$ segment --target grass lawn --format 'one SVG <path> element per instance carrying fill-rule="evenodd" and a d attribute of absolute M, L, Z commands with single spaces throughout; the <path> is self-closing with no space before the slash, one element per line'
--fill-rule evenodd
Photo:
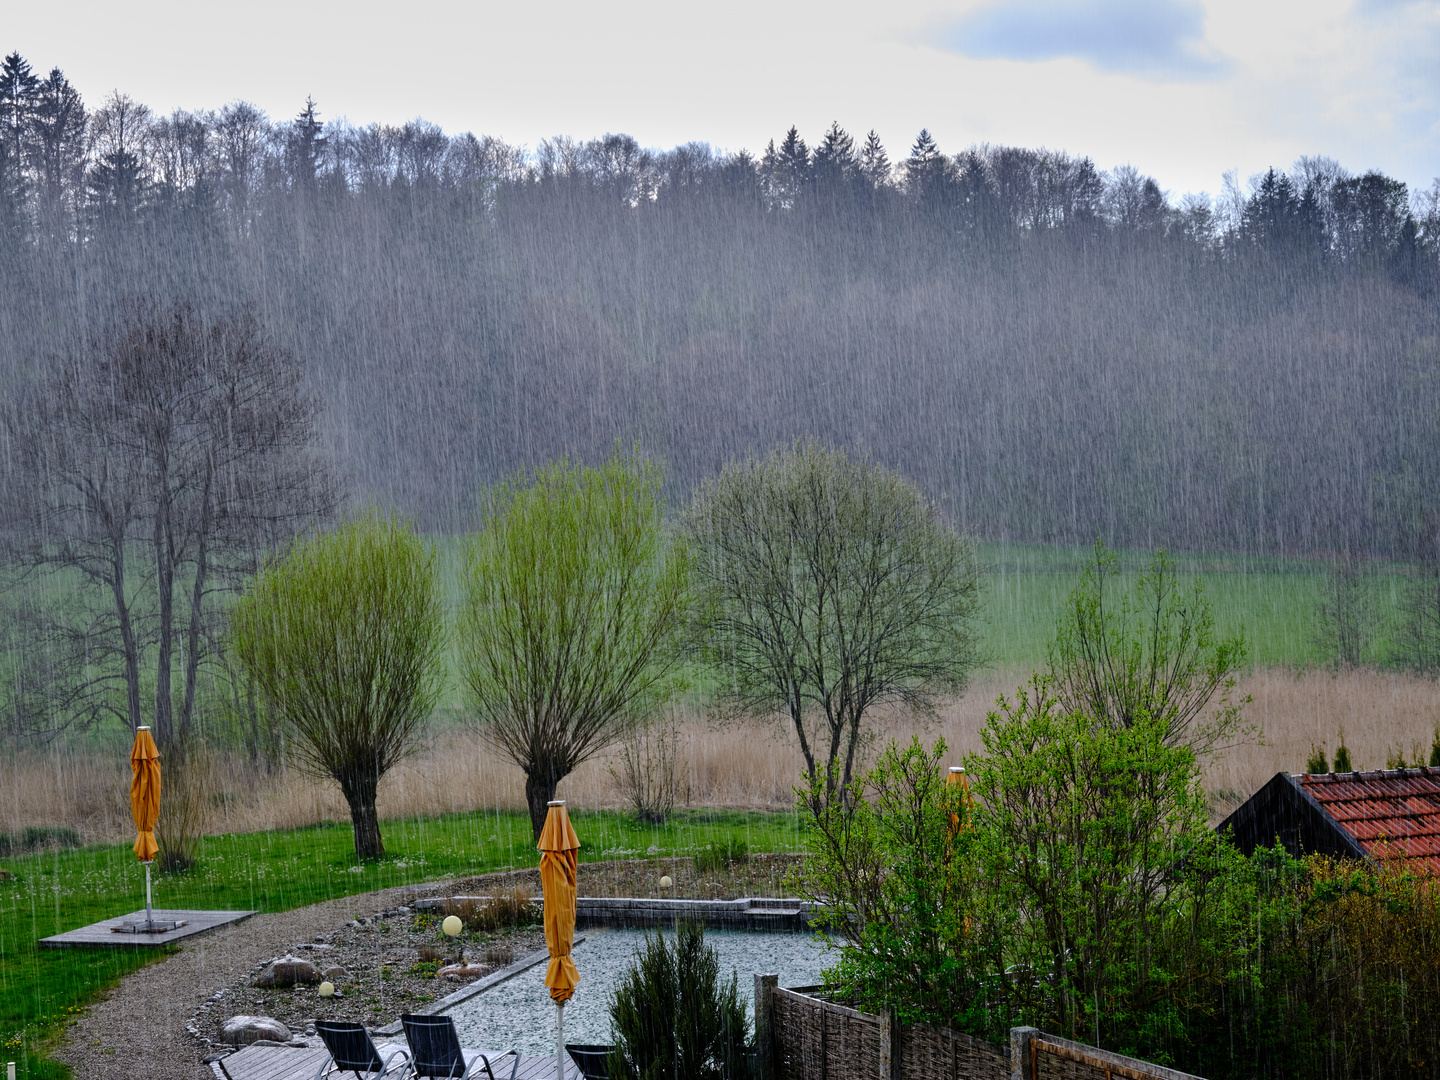
<path fill-rule="evenodd" d="M 381 825 L 388 857 L 376 863 L 356 864 L 350 825 L 328 824 L 297 830 L 227 835 L 205 839 L 201 863 L 187 874 L 155 877 L 154 904 L 166 908 L 286 910 L 336 898 L 444 877 L 539 864 L 526 815 L 509 812 L 479 812 L 419 820 L 390 820 Z M 45 1059 L 45 1050 L 69 1017 L 100 991 L 154 956 L 119 950 L 38 950 L 35 940 L 143 907 L 143 871 L 126 845 L 42 853 L 0 862 L 15 877 L 0 882 L 0 1062 L 16 1060 L 21 1078 L 63 1077 L 67 1070 Z M 581 862 L 691 853 L 708 844 L 744 839 L 751 852 L 785 852 L 799 849 L 798 819 L 792 814 L 715 811 L 680 811 L 663 827 L 642 826 L 618 812 L 573 814 L 572 820 L 582 841 Z"/>
<path fill-rule="evenodd" d="M 1251 649 L 1251 662 L 1259 667 L 1279 666 L 1303 668 L 1334 661 L 1317 647 L 1314 636 L 1317 609 L 1330 583 L 1330 566 L 1322 560 L 1171 553 L 1187 589 L 1197 576 L 1203 579 L 1219 633 L 1226 636 L 1242 628 Z M 1090 560 L 1090 548 L 986 543 L 980 544 L 981 563 L 987 567 L 983 647 L 997 665 L 1029 666 L 1041 663 L 1067 596 L 1078 582 L 1080 568 Z M 1397 567 L 1379 566 L 1373 578 L 1377 607 L 1382 615 L 1393 609 L 1403 577 Z M 1120 550 L 1119 591 L 1132 592 L 1139 573 L 1152 553 Z M 1375 660 L 1384 659 L 1384 617 Z"/>

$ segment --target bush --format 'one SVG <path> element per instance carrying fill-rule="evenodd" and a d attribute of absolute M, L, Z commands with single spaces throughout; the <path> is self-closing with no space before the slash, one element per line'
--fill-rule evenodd
<path fill-rule="evenodd" d="M 159 849 L 157 860 L 161 871 L 169 873 L 179 873 L 189 870 L 198 861 L 201 843 L 209 820 L 209 794 L 212 765 L 209 755 L 199 746 L 183 747 L 178 742 L 164 764 L 162 777 L 163 797 L 156 832 Z"/>
<path fill-rule="evenodd" d="M 19 837 L 0 831 L 0 856 L 13 856 L 48 849 L 70 849 L 82 847 L 81 840 L 77 831 L 69 827 L 41 826 L 26 826 Z"/>
<path fill-rule="evenodd" d="M 612 778 L 625 794 L 640 823 L 663 824 L 674 810 L 678 785 L 677 770 L 680 735 L 678 716 L 673 709 L 667 714 L 648 723 L 638 723 L 622 742 L 617 762 L 608 769 Z"/>
<path fill-rule="evenodd" d="M 678 1076 L 692 1080 L 741 1080 L 752 1075 L 746 1010 L 738 994 L 738 976 L 733 973 L 728 985 L 721 982 L 716 951 L 704 944 L 704 923 L 677 922 L 673 946 L 667 946 L 661 932 L 646 936 L 645 945 L 617 988 L 610 1010 L 616 1041 L 610 1060 L 610 1076 L 627 1080 L 657 1080 Z"/>
<path fill-rule="evenodd" d="M 453 915 L 459 917 L 469 931 L 491 933 L 513 926 L 530 924 L 537 920 L 532 904 L 535 895 L 524 885 L 517 885 L 507 889 L 497 889 L 489 897 L 453 899 L 446 902 L 444 912 L 446 916 Z"/>
<path fill-rule="evenodd" d="M 893 1010 L 900 1020 L 987 1030 L 981 981 L 975 973 L 986 970 L 983 929 L 975 924 L 973 839 L 965 788 L 946 783 L 944 740 L 927 750 L 916 738 L 905 748 L 892 742 L 853 788 L 853 798 L 828 804 L 808 825 L 809 850 L 799 872 L 805 896 L 825 905 L 822 932 L 841 949 L 838 963 L 824 973 L 827 986 L 856 1007 L 878 1014 Z M 801 805 L 813 806 L 814 795 L 800 793 Z M 992 1027 L 1005 1028 L 1004 1017 Z"/>
<path fill-rule="evenodd" d="M 732 837 L 722 842 L 709 845 L 697 852 L 694 858 L 695 870 L 700 873 L 722 872 L 736 865 L 747 864 L 749 860 L 748 844 L 745 840 Z"/>

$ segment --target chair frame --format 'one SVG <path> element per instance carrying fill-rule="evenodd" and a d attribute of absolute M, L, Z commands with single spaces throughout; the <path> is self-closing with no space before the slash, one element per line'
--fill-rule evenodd
<path fill-rule="evenodd" d="M 364 1025 L 335 1021 L 319 1021 L 316 1025 L 318 1034 L 324 1026 L 339 1027 L 344 1034 L 363 1034 L 374 1057 L 380 1064 L 380 1069 L 377 1073 L 373 1066 L 367 1066 L 365 1077 L 369 1080 L 380 1080 L 392 1076 L 403 1078 L 410 1069 L 410 1053 L 405 1047 L 397 1047 L 383 1057 Z M 315 1075 L 315 1080 L 323 1080 L 328 1075 L 339 1075 L 346 1071 L 359 1076 L 358 1070 L 339 1066 L 332 1051 Z M 403 1059 L 397 1063 L 396 1058 Z M 330 1049 L 327 1042 L 326 1049 Z"/>
<path fill-rule="evenodd" d="M 420 1072 L 420 1066 L 410 1039 L 409 1031 L 412 1024 L 430 1026 L 440 1028 L 442 1019 L 447 1023 L 463 1063 L 464 1053 L 454 1028 L 453 1021 L 449 1017 L 421 1014 L 403 1014 L 400 1019 L 406 1034 L 407 1043 L 411 1044 L 412 1054 L 410 1068 L 414 1077 L 440 1077 L 438 1073 L 425 1074 Z M 520 1063 L 520 1056 L 517 1050 L 509 1049 L 493 1055 L 477 1051 L 475 1059 L 464 1067 L 464 1071 L 457 1077 L 447 1078 L 447 1080 L 469 1080 L 480 1075 L 481 1068 L 491 1080 L 496 1080 L 493 1064 L 508 1055 L 513 1055 L 514 1061 L 509 1080 L 514 1080 Z"/>

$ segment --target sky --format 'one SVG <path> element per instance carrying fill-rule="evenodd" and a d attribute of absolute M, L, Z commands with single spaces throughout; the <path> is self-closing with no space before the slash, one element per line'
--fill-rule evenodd
<path fill-rule="evenodd" d="M 1302 154 L 1331 156 L 1354 173 L 1374 168 L 1423 189 L 1440 175 L 1440 0 L 991 0 L 855 2 L 608 0 L 341 2 L 248 0 L 245 5 L 145 0 L 125 4 L 77 0 L 57 9 L 33 2 L 7 5 L 0 51 L 18 50 L 38 71 L 60 66 L 92 107 L 117 89 L 162 112 L 250 100 L 278 120 L 293 116 L 311 94 L 324 118 L 396 124 L 421 116 L 453 133 L 469 130 L 533 148 L 542 138 L 625 132 L 654 149 L 700 140 L 721 149 L 758 151 L 793 124 L 813 144 L 833 120 L 857 135 L 874 128 L 897 161 L 924 126 L 950 154 L 979 142 L 1055 149 L 1092 157 L 1102 170 L 1128 164 L 1153 177 L 1172 195 L 1220 189 L 1222 174 L 1233 169 L 1241 182 L 1271 166 L 1287 168 Z"/>

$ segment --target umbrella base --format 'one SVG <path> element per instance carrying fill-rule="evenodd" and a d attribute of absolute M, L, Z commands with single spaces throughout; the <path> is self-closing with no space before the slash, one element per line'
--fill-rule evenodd
<path fill-rule="evenodd" d="M 129 921 L 111 928 L 112 932 L 137 934 L 148 933 L 166 933 L 187 925 L 188 920 L 152 920 Z"/>

